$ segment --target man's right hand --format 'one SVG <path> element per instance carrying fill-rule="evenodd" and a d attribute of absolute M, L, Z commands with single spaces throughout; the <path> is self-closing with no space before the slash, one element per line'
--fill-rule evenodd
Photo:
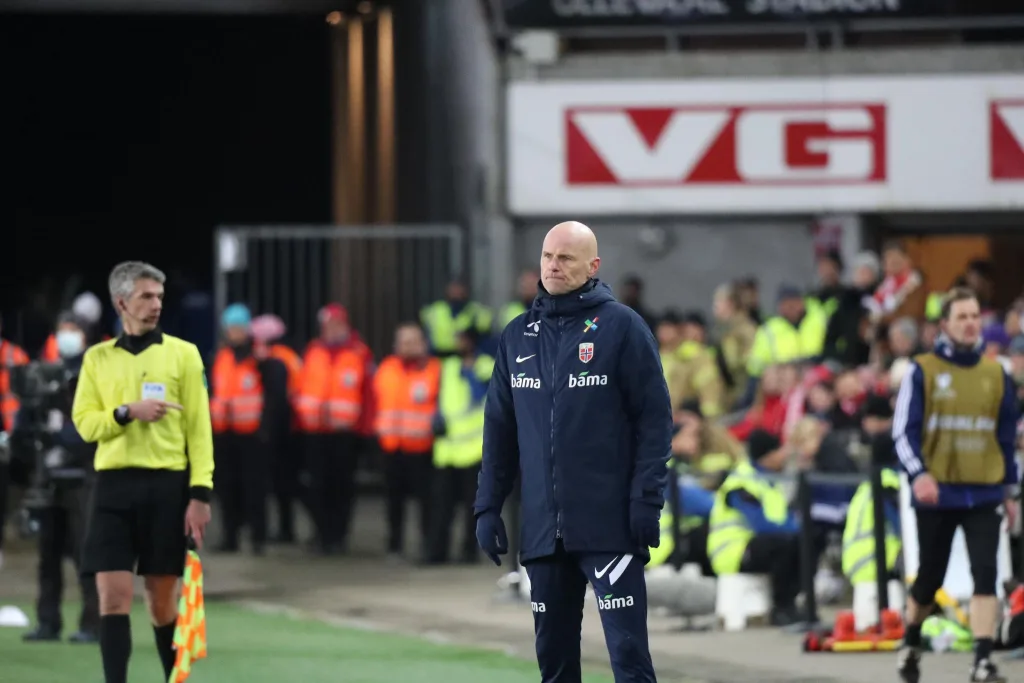
<path fill-rule="evenodd" d="M 497 567 L 502 565 L 499 556 L 508 553 L 508 544 L 505 526 L 500 514 L 493 512 L 485 512 L 480 514 L 477 520 L 476 534 L 479 546 Z"/>
<path fill-rule="evenodd" d="M 939 488 L 937 483 L 932 475 L 925 473 L 917 477 L 914 481 L 912 487 L 914 497 L 921 503 L 928 505 L 934 505 L 938 503 L 939 497 Z"/>
<path fill-rule="evenodd" d="M 183 410 L 183 406 L 179 404 L 156 399 L 146 399 L 128 404 L 128 415 L 131 419 L 149 423 L 156 422 L 163 418 L 167 413 L 168 410 Z"/>

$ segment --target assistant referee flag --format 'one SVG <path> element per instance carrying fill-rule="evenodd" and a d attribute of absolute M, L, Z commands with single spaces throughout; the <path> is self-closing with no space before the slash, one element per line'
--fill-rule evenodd
<path fill-rule="evenodd" d="M 163 333 L 160 340 L 137 355 L 119 347 L 115 339 L 92 346 L 85 354 L 72 411 L 72 419 L 82 438 L 88 442 L 99 442 L 94 464 L 97 471 L 131 468 L 183 471 L 189 469 L 192 498 L 209 501 L 214 465 L 212 432 L 203 362 L 196 345 Z M 110 406 L 127 404 L 141 400 L 147 391 L 159 393 L 164 400 L 184 406 L 182 411 L 171 410 L 159 421 L 152 423 L 133 421 L 124 426 L 118 423 Z"/>

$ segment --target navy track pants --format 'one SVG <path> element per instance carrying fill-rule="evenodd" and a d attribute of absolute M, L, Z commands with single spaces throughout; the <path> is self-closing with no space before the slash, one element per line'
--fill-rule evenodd
<path fill-rule="evenodd" d="M 581 683 L 581 630 L 585 593 L 588 580 L 594 588 L 614 676 L 615 683 L 657 683 L 649 649 L 647 625 L 647 599 L 643 558 L 627 554 L 593 553 L 567 553 L 559 542 L 555 555 L 530 561 L 525 565 L 530 579 L 532 608 L 534 614 L 537 657 L 543 683 Z"/>

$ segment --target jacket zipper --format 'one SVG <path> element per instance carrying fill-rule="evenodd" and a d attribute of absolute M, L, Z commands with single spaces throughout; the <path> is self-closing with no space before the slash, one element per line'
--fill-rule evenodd
<path fill-rule="evenodd" d="M 556 351 L 552 359 L 552 403 L 550 420 L 551 430 L 550 438 L 551 444 L 551 465 L 552 491 L 556 512 L 556 539 L 562 539 L 561 520 L 561 512 L 557 497 L 557 480 L 555 463 L 554 418 L 555 396 L 557 389 L 557 375 L 556 370 L 558 353 L 560 353 L 561 342 L 564 319 L 559 316 L 559 325 L 558 340 L 556 344 Z"/>

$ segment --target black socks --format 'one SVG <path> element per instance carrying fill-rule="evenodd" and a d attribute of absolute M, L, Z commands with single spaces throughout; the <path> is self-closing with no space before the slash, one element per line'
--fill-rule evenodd
<path fill-rule="evenodd" d="M 99 633 L 101 653 L 105 679 L 105 683 L 127 683 L 127 672 L 132 646 L 129 615 L 101 615 Z"/>
<path fill-rule="evenodd" d="M 994 646 L 993 639 L 989 638 L 978 638 L 975 642 L 975 665 L 986 659 L 990 659 Z"/>
<path fill-rule="evenodd" d="M 164 668 L 165 674 L 165 680 L 169 679 L 174 667 L 176 656 L 173 640 L 176 627 L 176 620 L 166 625 L 153 627 L 158 654 Z"/>
<path fill-rule="evenodd" d="M 920 624 L 908 624 L 905 629 L 904 644 L 910 647 L 917 648 L 921 648 L 921 632 L 922 628 Z"/>

